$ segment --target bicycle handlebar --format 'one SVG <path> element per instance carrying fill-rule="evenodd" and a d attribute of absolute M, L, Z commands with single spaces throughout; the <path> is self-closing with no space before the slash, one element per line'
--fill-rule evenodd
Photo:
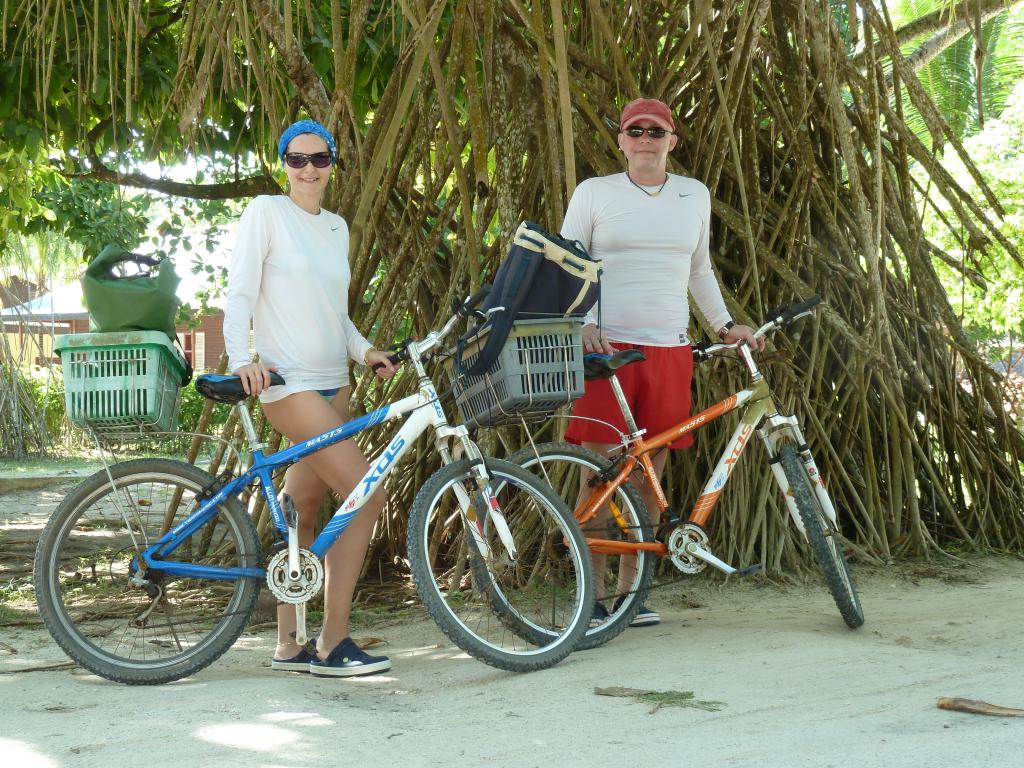
<path fill-rule="evenodd" d="M 484 283 L 475 293 L 463 300 L 453 299 L 452 304 L 452 315 L 440 330 L 431 332 L 423 339 L 418 341 L 407 338 L 395 346 L 397 352 L 389 358 L 395 364 L 409 359 L 409 347 L 414 344 L 421 359 L 436 347 L 452 330 L 460 318 L 473 316 L 482 319 L 486 316 L 475 308 L 488 296 L 493 286 L 489 283 Z M 380 363 L 373 366 L 373 371 L 383 367 Z"/>
<path fill-rule="evenodd" d="M 815 295 L 805 300 L 789 305 L 784 305 L 766 314 L 769 320 L 756 330 L 754 334 L 755 339 L 764 337 L 790 324 L 801 317 L 811 314 L 813 308 L 822 302 L 820 296 Z M 699 343 L 692 346 L 694 362 L 701 362 L 718 352 L 730 349 L 736 349 L 747 342 L 741 341 L 732 343 Z"/>
<path fill-rule="evenodd" d="M 493 287 L 491 283 L 485 283 L 473 294 L 460 303 L 455 299 L 453 299 L 452 311 L 461 316 L 468 316 L 490 293 Z"/>
<path fill-rule="evenodd" d="M 783 306 L 767 314 L 770 319 L 755 332 L 755 337 L 761 337 L 785 327 L 801 317 L 811 314 L 812 308 L 823 302 L 820 296 L 815 295 L 805 300 L 788 306 Z"/>
<path fill-rule="evenodd" d="M 792 322 L 796 319 L 810 313 L 810 309 L 822 302 L 820 296 L 814 295 L 806 300 L 787 306 L 783 306 L 770 312 L 766 315 L 770 320 L 767 325 L 773 322 L 778 324 L 778 329 Z"/>

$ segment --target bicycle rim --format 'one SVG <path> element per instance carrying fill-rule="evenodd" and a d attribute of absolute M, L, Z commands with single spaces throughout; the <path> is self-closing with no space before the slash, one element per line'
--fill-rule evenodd
<path fill-rule="evenodd" d="M 792 444 L 786 444 L 781 448 L 780 459 L 783 470 L 787 477 L 812 550 L 835 602 L 846 624 L 852 629 L 860 627 L 864 622 L 864 614 L 850 568 L 846 560 L 839 533 L 820 505 L 804 466 Z"/>
<path fill-rule="evenodd" d="M 428 480 L 417 496 L 410 519 L 409 550 L 415 581 L 425 607 L 447 636 L 468 653 L 496 667 L 516 671 L 528 671 L 551 666 L 570 652 L 586 628 L 592 593 L 590 565 L 580 531 L 564 506 L 534 476 L 507 462 L 487 460 L 493 491 L 515 542 L 517 557 L 513 563 L 493 525 L 483 526 L 489 554 L 482 557 L 464 526 L 456 489 L 460 485 L 473 499 L 479 498 L 469 462 L 463 461 L 444 467 Z M 518 632 L 509 625 L 534 627 L 536 631 Z"/>
<path fill-rule="evenodd" d="M 103 470 L 74 490 L 57 510 L 41 536 L 37 558 L 36 589 L 41 615 L 54 638 L 78 663 L 104 677 L 126 683 L 160 683 L 184 677 L 211 663 L 234 642 L 251 613 L 260 584 L 253 580 L 215 581 L 167 576 L 157 570 L 149 570 L 150 590 L 130 582 L 136 553 L 182 521 L 196 508 L 196 495 L 211 478 L 208 474 L 183 463 L 160 460 L 143 460 L 111 466 L 114 487 Z M 232 501 L 167 559 L 205 565 L 256 567 L 259 560 L 258 542 L 250 518 Z"/>
<path fill-rule="evenodd" d="M 602 601 L 610 616 L 589 626 L 577 647 L 582 650 L 597 647 L 617 636 L 627 627 L 647 598 L 654 575 L 655 554 L 643 551 L 635 554 L 621 555 L 594 555 L 595 589 L 596 600 Z M 510 461 L 538 475 L 574 510 L 590 491 L 580 492 L 580 470 L 599 471 L 611 465 L 607 459 L 592 451 L 572 444 L 545 443 L 521 450 L 509 457 Z M 581 526 L 585 537 L 637 543 L 654 541 L 647 509 L 637 491 L 631 486 L 623 486 L 616 490 L 609 505 L 597 516 Z"/>

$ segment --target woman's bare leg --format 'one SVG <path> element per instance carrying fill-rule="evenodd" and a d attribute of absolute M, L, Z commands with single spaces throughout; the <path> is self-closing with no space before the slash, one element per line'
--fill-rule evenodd
<path fill-rule="evenodd" d="M 317 646 L 318 653 L 323 660 L 335 646 L 349 634 L 348 624 L 355 584 L 362 566 L 375 523 L 383 507 L 385 498 L 382 491 L 378 491 L 365 504 L 360 512 L 325 556 L 326 580 L 324 594 L 324 620 Z M 264 406 L 264 411 L 275 428 L 295 444 L 341 425 L 346 419 L 320 395 L 314 392 L 300 392 Z M 312 454 L 303 460 L 318 479 L 345 498 L 370 467 L 354 441 L 347 440 Z M 347 403 L 348 388 L 343 388 L 334 399 Z M 294 626 L 294 612 L 292 608 L 292 626 Z"/>

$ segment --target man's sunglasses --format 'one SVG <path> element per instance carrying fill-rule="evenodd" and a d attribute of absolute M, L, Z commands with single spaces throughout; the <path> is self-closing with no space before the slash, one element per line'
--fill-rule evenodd
<path fill-rule="evenodd" d="M 326 168 L 332 164 L 333 158 L 329 152 L 323 152 L 308 154 L 291 152 L 284 155 L 284 160 L 289 167 L 296 169 L 304 168 L 310 162 L 317 168 Z"/>
<path fill-rule="evenodd" d="M 646 133 L 652 138 L 657 139 L 663 138 L 667 134 L 671 132 L 659 127 L 641 128 L 643 127 L 631 127 L 629 128 L 623 129 L 623 133 L 632 138 L 638 138 L 642 136 Z"/>

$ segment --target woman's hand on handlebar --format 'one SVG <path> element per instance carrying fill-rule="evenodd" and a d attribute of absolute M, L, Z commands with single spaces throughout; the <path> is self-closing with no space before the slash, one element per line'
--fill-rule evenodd
<path fill-rule="evenodd" d="M 733 325 L 723 337 L 724 343 L 734 344 L 740 341 L 745 341 L 752 350 L 757 351 L 763 351 L 765 344 L 765 339 L 762 337 L 755 337 L 755 330 L 749 326 L 743 325 Z"/>
<path fill-rule="evenodd" d="M 601 353 L 610 355 L 615 353 L 616 350 L 610 343 L 596 325 L 588 324 L 582 327 L 581 334 L 584 353 Z"/>
<path fill-rule="evenodd" d="M 277 367 L 268 367 L 259 362 L 255 362 L 239 367 L 233 374 L 240 377 L 244 391 L 250 396 L 256 396 L 260 394 L 271 386 L 270 375 L 271 371 L 277 372 Z"/>
<path fill-rule="evenodd" d="M 397 372 L 397 368 L 391 359 L 391 354 L 387 352 L 374 349 L 371 349 L 365 353 L 365 363 L 380 379 L 388 379 L 394 376 Z"/>

